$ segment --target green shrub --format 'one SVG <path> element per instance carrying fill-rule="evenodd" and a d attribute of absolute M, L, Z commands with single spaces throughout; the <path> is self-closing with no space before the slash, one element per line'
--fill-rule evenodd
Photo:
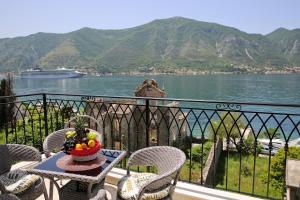
<path fill-rule="evenodd" d="M 255 152 L 254 139 L 253 135 L 249 135 L 248 138 L 241 143 L 242 142 L 238 142 L 236 146 L 237 146 L 237 150 L 243 154 L 244 155 L 248 156 L 252 154 L 254 155 Z M 259 156 L 257 155 L 261 152 L 262 146 L 262 145 L 258 143 L 256 147 L 256 156 Z"/>
<path fill-rule="evenodd" d="M 280 189 L 284 190 L 284 182 L 285 176 L 284 178 L 285 172 L 285 153 L 284 149 L 280 149 L 275 155 L 272 159 L 271 164 L 270 179 L 271 177 L 271 184 L 278 189 Z M 290 147 L 287 154 L 287 158 L 291 158 L 298 159 L 300 160 L 300 147 Z"/>
<path fill-rule="evenodd" d="M 212 142 L 208 141 L 203 144 L 203 153 L 202 150 L 202 145 L 200 144 L 194 147 L 192 147 L 192 151 L 191 155 L 193 163 L 194 162 L 201 162 L 201 157 L 202 159 L 203 164 L 205 163 L 208 155 L 212 146 Z"/>
<path fill-rule="evenodd" d="M 182 138 L 174 141 L 172 142 L 172 146 L 174 146 L 182 150 L 185 154 L 188 159 L 189 157 L 189 150 L 191 147 L 191 138 L 188 136 L 186 136 Z"/>
<path fill-rule="evenodd" d="M 247 177 L 247 176 L 251 176 L 252 175 L 251 168 L 248 163 L 244 163 L 246 164 L 243 164 L 241 170 L 243 175 Z"/>

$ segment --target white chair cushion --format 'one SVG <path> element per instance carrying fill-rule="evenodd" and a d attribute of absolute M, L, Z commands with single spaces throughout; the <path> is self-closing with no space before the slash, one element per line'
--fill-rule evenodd
<path fill-rule="evenodd" d="M 145 185 L 148 181 L 158 175 L 150 173 L 137 173 L 132 175 L 123 177 L 119 182 L 118 185 L 118 194 L 121 198 L 130 200 L 137 199 L 137 196 L 140 188 Z M 151 192 L 144 193 L 142 196 L 142 200 L 156 200 L 161 199 L 167 196 L 168 196 L 170 187 L 168 187 L 164 189 L 159 191 Z"/>
<path fill-rule="evenodd" d="M 26 172 L 19 170 L 16 170 L 9 172 L 0 176 L 0 181 L 5 185 L 5 189 L 10 192 L 14 194 L 17 194 L 22 192 L 28 189 L 33 186 L 34 186 L 35 182 L 39 180 L 40 177 L 36 175 L 28 174 Z"/>

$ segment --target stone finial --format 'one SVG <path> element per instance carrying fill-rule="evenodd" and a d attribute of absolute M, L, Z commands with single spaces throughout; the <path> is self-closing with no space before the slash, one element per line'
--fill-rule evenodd
<path fill-rule="evenodd" d="M 135 94 L 136 97 L 155 97 L 162 98 L 166 97 L 166 92 L 161 89 L 160 89 L 156 80 L 152 79 L 145 79 L 141 85 L 136 89 Z"/>

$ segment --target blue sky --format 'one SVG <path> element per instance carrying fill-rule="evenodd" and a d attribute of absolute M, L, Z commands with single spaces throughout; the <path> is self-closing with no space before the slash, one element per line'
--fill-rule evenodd
<path fill-rule="evenodd" d="M 119 29 L 137 26 L 151 21 L 155 19 L 167 18 L 175 16 L 180 16 L 195 19 L 201 21 L 213 22 L 237 28 L 248 33 L 257 33 L 266 34 L 280 27 L 284 27 L 289 29 L 300 28 L 300 0 L 198 0 L 0 0 L 0 38 L 8 37 L 23 36 L 38 32 L 48 32 L 63 33 L 73 31 L 85 27 L 89 27 L 101 29 Z"/>

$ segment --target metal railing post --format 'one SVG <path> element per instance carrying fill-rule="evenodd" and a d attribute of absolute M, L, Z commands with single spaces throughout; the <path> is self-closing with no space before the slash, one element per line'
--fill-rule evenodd
<path fill-rule="evenodd" d="M 149 99 L 146 99 L 146 147 L 149 147 L 149 136 L 150 120 L 150 115 L 149 117 L 150 113 L 150 110 Z"/>
<path fill-rule="evenodd" d="M 44 124 L 45 132 L 45 136 L 48 136 L 48 120 L 47 113 L 48 115 L 47 110 L 47 97 L 45 93 L 43 95 L 43 103 L 44 117 Z"/>
<path fill-rule="evenodd" d="M 149 147 L 149 136 L 150 120 L 150 115 L 149 117 L 150 113 L 150 110 L 149 99 L 146 99 L 146 147 Z M 148 173 L 149 171 L 150 173 L 150 168 L 148 165 L 146 169 Z"/>

